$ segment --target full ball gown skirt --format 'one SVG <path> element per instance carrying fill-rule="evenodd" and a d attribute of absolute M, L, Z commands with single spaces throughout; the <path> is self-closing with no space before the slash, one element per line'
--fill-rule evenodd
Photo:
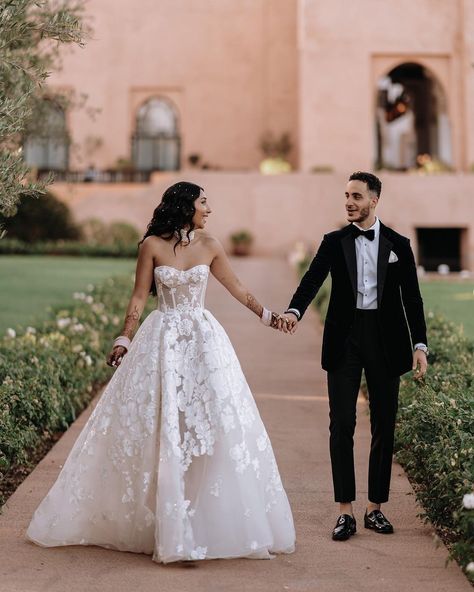
<path fill-rule="evenodd" d="M 295 532 L 291 510 L 279 473 L 270 441 L 232 345 L 222 326 L 203 305 L 210 266 L 198 265 L 185 271 L 168 266 L 155 267 L 154 274 L 157 291 L 157 308 L 146 317 L 136 332 L 129 350 L 116 370 L 70 452 L 55 482 L 34 513 L 26 533 L 26 539 L 45 547 L 71 545 L 96 545 L 116 550 L 150 554 L 155 562 L 239 557 L 271 558 L 273 553 L 290 553 L 294 550 Z"/>

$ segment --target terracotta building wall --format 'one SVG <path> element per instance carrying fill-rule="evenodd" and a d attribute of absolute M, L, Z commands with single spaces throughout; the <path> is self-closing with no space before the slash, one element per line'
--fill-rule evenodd
<path fill-rule="evenodd" d="M 473 84 L 474 4 L 472 0 L 416 0 L 399 0 L 395 2 L 372 0 L 344 1 L 299 0 L 299 49 L 300 86 L 299 95 L 301 168 L 308 171 L 312 166 L 331 165 L 335 170 L 365 168 L 372 168 L 374 160 L 374 104 L 377 79 L 399 64 L 414 61 L 429 68 L 442 85 L 448 100 L 448 110 L 451 121 L 454 164 L 458 170 L 465 170 L 474 159 L 474 107 L 469 99 L 474 89 Z"/>
<path fill-rule="evenodd" d="M 286 255 L 297 241 L 306 241 L 314 250 L 322 239 L 324 233 L 346 225 L 344 193 L 349 173 L 316 175 L 300 173 L 274 176 L 264 176 L 257 173 L 203 172 L 185 171 L 181 173 L 155 173 L 150 184 L 111 185 L 107 184 L 55 184 L 51 190 L 72 208 L 75 217 L 79 222 L 92 217 L 97 217 L 105 221 L 126 220 L 144 232 L 154 210 L 160 201 L 164 190 L 173 183 L 183 179 L 195 182 L 205 188 L 212 211 L 206 229 L 229 247 L 229 234 L 243 229 L 248 230 L 255 236 L 254 253 L 264 255 Z M 464 268 L 474 270 L 474 219 L 472 211 L 472 196 L 474 192 L 474 175 L 455 175 L 449 174 L 425 176 L 399 173 L 383 173 L 381 177 L 383 184 L 382 195 L 376 212 L 383 222 L 411 239 L 416 254 L 418 250 L 416 231 L 417 227 L 440 228 L 447 227 L 464 229 L 464 240 L 462 258 Z"/>
<path fill-rule="evenodd" d="M 52 76 L 50 83 L 54 87 L 71 88 L 88 95 L 88 106 L 101 109 L 94 121 L 89 118 L 87 109 L 75 110 L 68 114 L 68 121 L 75 147 L 72 153 L 71 168 L 83 168 L 92 162 L 99 168 L 111 167 L 119 157 L 128 157 L 136 110 L 147 98 L 158 95 L 169 98 L 178 109 L 182 134 L 182 161 L 191 153 L 200 153 L 205 163 L 227 169 L 256 168 L 261 158 L 259 142 L 264 131 L 290 132 L 296 145 L 297 117 L 296 0 L 136 0 L 89 0 L 87 10 L 95 34 L 84 48 L 65 53 L 63 71 Z M 103 145 L 92 154 L 86 149 L 98 138 Z"/>

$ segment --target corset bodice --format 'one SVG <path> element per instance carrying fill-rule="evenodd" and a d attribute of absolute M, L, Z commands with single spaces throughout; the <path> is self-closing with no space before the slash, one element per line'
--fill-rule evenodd
<path fill-rule="evenodd" d="M 154 274 L 157 292 L 157 309 L 164 313 L 169 312 L 186 312 L 195 309 L 203 309 L 208 276 L 209 272 L 209 266 L 205 264 L 200 264 L 186 270 L 180 270 L 173 267 L 164 265 L 155 267 Z"/>

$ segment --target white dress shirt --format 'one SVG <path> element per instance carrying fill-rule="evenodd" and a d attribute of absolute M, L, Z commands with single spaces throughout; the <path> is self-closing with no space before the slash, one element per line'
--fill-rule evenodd
<path fill-rule="evenodd" d="M 375 235 L 374 240 L 371 241 L 362 236 L 355 237 L 355 244 L 357 268 L 357 303 L 356 305 L 358 309 L 377 309 L 377 267 L 380 225 L 380 220 L 376 217 L 374 224 L 368 229 L 361 228 L 356 222 L 352 223 L 357 227 L 365 231 L 373 229 Z"/>

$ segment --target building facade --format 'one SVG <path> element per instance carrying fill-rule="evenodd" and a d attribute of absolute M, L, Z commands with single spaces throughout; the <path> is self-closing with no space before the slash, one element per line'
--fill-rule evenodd
<path fill-rule="evenodd" d="M 64 54 L 63 69 L 50 77 L 51 90 L 87 94 L 87 106 L 59 113 L 56 105 L 51 111 L 51 137 L 27 138 L 24 155 L 36 168 L 61 170 L 70 185 L 56 185 L 55 192 L 71 203 L 80 219 L 99 210 L 105 218 L 136 218 L 136 225 L 144 226 L 150 214 L 139 204 L 157 205 L 165 182 L 180 178 L 205 180 L 222 207 L 216 232 L 223 239 L 232 231 L 245 226 L 256 235 L 256 253 L 285 252 L 297 240 L 344 222 L 333 203 L 321 201 L 321 195 L 339 200 L 347 174 L 358 169 L 378 170 L 388 181 L 390 199 L 384 202 L 385 222 L 391 222 L 413 239 L 419 259 L 432 266 L 449 259 L 452 269 L 474 269 L 474 223 L 471 202 L 474 183 L 474 0 L 356 0 L 136 0 L 91 0 L 86 4 L 94 34 L 83 49 L 70 49 Z M 268 154 L 287 158 L 295 172 L 272 179 L 257 174 L 262 159 Z M 118 185 L 119 180 L 144 181 L 144 185 Z M 432 255 L 442 243 L 450 253 Z M 312 203 L 317 221 L 307 222 Z M 438 181 L 427 177 L 434 171 L 441 173 Z"/>
<path fill-rule="evenodd" d="M 400 170 L 416 166 L 416 157 L 425 153 L 457 171 L 468 171 L 474 162 L 474 102 L 469 100 L 474 90 L 474 0 L 401 0 L 394 2 L 375 0 L 238 0 L 142 0 L 133 3 L 123 0 L 92 0 L 86 5 L 95 33 L 84 49 L 75 49 L 64 55 L 64 68 L 49 81 L 53 89 L 75 90 L 88 96 L 88 107 L 65 114 L 71 140 L 69 169 L 108 169 L 128 163 L 140 170 L 167 170 L 185 167 L 193 163 L 203 168 L 230 170 L 256 170 L 263 157 L 262 142 L 269 134 L 276 141 L 287 133 L 292 147 L 287 156 L 295 169 L 303 171 L 383 167 Z"/>

